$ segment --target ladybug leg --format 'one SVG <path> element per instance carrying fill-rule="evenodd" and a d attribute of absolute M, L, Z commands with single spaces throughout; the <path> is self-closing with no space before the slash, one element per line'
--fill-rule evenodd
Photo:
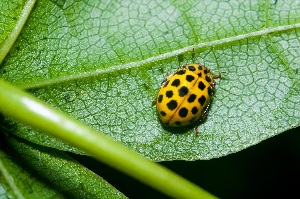
<path fill-rule="evenodd" d="M 221 78 L 222 77 L 222 73 L 223 73 L 223 74 L 227 72 L 218 72 L 220 73 L 217 75 L 212 76 L 213 79 Z"/>
<path fill-rule="evenodd" d="M 157 98 L 155 98 L 152 102 L 152 106 L 156 104 L 157 100 Z"/>
<path fill-rule="evenodd" d="M 208 114 L 208 113 L 206 110 L 204 114 L 203 112 L 203 114 L 199 120 L 195 125 L 194 129 L 195 133 L 195 136 L 198 136 L 199 134 L 199 132 L 198 127 L 201 122 Z"/>
<path fill-rule="evenodd" d="M 197 124 L 194 128 L 195 134 L 197 137 L 199 133 L 198 129 L 198 125 Z"/>
<path fill-rule="evenodd" d="M 221 72 L 220 74 L 212 76 L 213 79 L 216 79 L 221 78 Z"/>

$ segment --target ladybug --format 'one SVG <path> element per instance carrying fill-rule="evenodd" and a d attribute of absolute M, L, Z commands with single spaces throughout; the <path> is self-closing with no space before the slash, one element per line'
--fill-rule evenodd
<path fill-rule="evenodd" d="M 186 64 L 177 70 L 161 83 L 161 86 L 156 99 L 152 102 L 156 105 L 158 114 L 163 124 L 170 127 L 180 127 L 195 124 L 195 130 L 197 136 L 198 132 L 197 124 L 207 116 L 209 107 L 214 93 L 214 88 L 216 83 L 214 79 L 220 78 L 222 74 L 214 75 L 211 74 L 210 69 L 199 63 L 193 64 Z"/>

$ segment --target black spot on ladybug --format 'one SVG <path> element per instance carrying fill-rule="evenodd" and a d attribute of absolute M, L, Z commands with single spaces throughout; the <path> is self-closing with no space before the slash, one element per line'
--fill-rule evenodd
<path fill-rule="evenodd" d="M 194 76 L 190 75 L 187 75 L 186 78 L 187 81 L 190 82 L 191 82 L 195 79 Z"/>
<path fill-rule="evenodd" d="M 177 121 L 174 123 L 178 126 L 181 126 L 181 123 L 178 121 Z"/>
<path fill-rule="evenodd" d="M 186 70 L 184 69 L 180 69 L 182 70 L 178 70 L 176 73 L 176 74 L 181 75 L 185 74 L 186 72 Z"/>
<path fill-rule="evenodd" d="M 166 96 L 169 98 L 171 98 L 173 96 L 173 92 L 174 91 L 170 90 L 166 92 Z"/>
<path fill-rule="evenodd" d="M 202 72 L 200 72 L 199 74 L 198 72 L 198 77 L 202 77 Z"/>
<path fill-rule="evenodd" d="M 204 74 L 207 74 L 208 72 L 208 70 L 206 68 L 204 71 Z"/>
<path fill-rule="evenodd" d="M 167 80 L 164 80 L 162 83 L 162 84 L 164 83 L 164 87 L 167 87 L 167 85 L 169 84 L 169 80 L 168 81 Z M 165 83 L 164 82 L 165 82 Z"/>
<path fill-rule="evenodd" d="M 186 95 L 187 93 L 188 95 L 188 88 L 184 86 L 183 86 L 178 90 L 179 92 L 179 96 L 182 97 Z"/>
<path fill-rule="evenodd" d="M 187 66 L 190 71 L 195 71 L 196 69 L 194 66 L 190 65 Z"/>
<path fill-rule="evenodd" d="M 160 115 L 164 117 L 165 115 L 166 117 L 166 114 L 163 110 L 162 112 L 161 110 Z"/>
<path fill-rule="evenodd" d="M 195 102 L 193 101 L 196 99 L 196 95 L 195 94 L 191 94 L 187 100 L 189 103 Z"/>
<path fill-rule="evenodd" d="M 188 112 L 188 109 L 187 109 L 184 107 L 180 109 L 179 112 L 179 116 L 183 118 L 187 116 Z"/>
<path fill-rule="evenodd" d="M 207 76 L 205 76 L 205 80 L 208 82 L 211 82 L 211 78 Z"/>
<path fill-rule="evenodd" d="M 191 114 L 195 114 L 194 115 L 198 113 L 198 108 L 197 107 L 193 107 L 191 112 L 193 113 Z"/>
<path fill-rule="evenodd" d="M 169 110 L 173 110 L 176 109 L 177 105 L 177 102 L 175 100 L 171 100 L 171 101 L 167 103 L 167 106 Z"/>
<path fill-rule="evenodd" d="M 203 68 L 202 65 L 199 65 L 198 68 L 200 70 L 204 69 Z"/>
<path fill-rule="evenodd" d="M 206 100 L 205 96 L 202 95 L 199 99 L 198 97 L 198 101 L 201 105 L 202 106 L 205 104 Z"/>
<path fill-rule="evenodd" d="M 203 91 L 204 90 L 206 86 L 205 85 L 201 80 L 198 85 L 198 88 Z"/>
<path fill-rule="evenodd" d="M 158 100 L 159 103 L 161 103 L 163 99 L 163 95 L 159 95 Z"/>
<path fill-rule="evenodd" d="M 179 79 L 175 79 L 172 83 L 171 85 L 176 87 L 180 85 L 180 80 Z"/>
<path fill-rule="evenodd" d="M 208 87 L 208 94 L 210 97 L 213 93 L 213 91 L 211 87 Z"/>

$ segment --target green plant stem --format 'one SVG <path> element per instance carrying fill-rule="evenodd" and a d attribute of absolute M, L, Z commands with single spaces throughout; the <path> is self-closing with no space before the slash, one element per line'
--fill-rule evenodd
<path fill-rule="evenodd" d="M 5 40 L 2 45 L 0 49 L 0 63 L 2 63 L 2 62 L 12 47 L 14 43 L 18 37 L 23 27 L 26 22 L 36 1 L 37 0 L 28 0 L 25 5 L 16 24 L 10 34 Z"/>
<path fill-rule="evenodd" d="M 31 95 L 0 79 L 0 112 L 7 116 L 11 117 L 15 119 L 62 140 L 78 148 L 99 160 L 127 174 L 152 187 L 174 198 L 215 198 L 214 196 L 192 183 L 162 166 L 148 160 L 139 154 L 129 149 L 123 145 L 114 141 L 107 136 L 98 132 L 74 119 L 62 112 L 48 105 Z"/>

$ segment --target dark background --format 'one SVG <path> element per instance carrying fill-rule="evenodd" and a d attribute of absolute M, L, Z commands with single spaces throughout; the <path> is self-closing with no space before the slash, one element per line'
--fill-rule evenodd
<path fill-rule="evenodd" d="M 256 145 L 236 153 L 219 158 L 210 160 L 188 161 L 179 161 L 161 162 L 160 164 L 172 170 L 220 198 L 276 198 L 300 195 L 299 187 L 300 169 L 300 126 L 268 139 Z M 73 157 L 106 180 L 129 198 L 169 198 L 164 195 L 111 168 L 92 159 L 84 156 L 71 155 Z"/>

